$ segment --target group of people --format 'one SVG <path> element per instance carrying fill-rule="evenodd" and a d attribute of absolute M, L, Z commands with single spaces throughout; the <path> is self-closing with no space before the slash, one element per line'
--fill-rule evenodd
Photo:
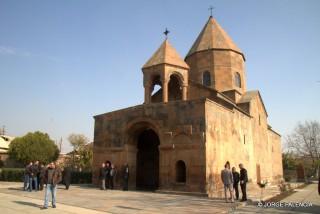
<path fill-rule="evenodd" d="M 99 173 L 99 178 L 101 182 L 101 186 L 100 189 L 102 190 L 111 189 L 111 191 L 114 187 L 114 182 L 116 178 L 117 174 L 117 168 L 116 170 L 114 163 L 113 165 L 110 161 L 106 161 L 101 164 L 101 165 Z M 129 171 L 129 167 L 128 164 L 125 164 L 122 171 L 123 171 L 122 175 L 123 179 L 123 190 L 128 190 Z"/>
<path fill-rule="evenodd" d="M 45 174 L 47 169 L 50 164 L 46 166 L 42 163 L 40 164 L 38 160 L 36 161 L 30 161 L 28 165 L 25 167 L 24 176 L 24 185 L 23 190 L 26 191 L 32 192 L 34 189 L 34 191 L 38 191 L 38 190 L 42 191 L 45 183 Z M 62 181 L 68 191 L 71 181 L 71 169 L 68 167 L 64 167 L 62 170 Z"/>
<path fill-rule="evenodd" d="M 234 193 L 235 195 L 236 200 L 239 200 L 239 191 L 238 187 L 240 182 L 241 191 L 242 193 L 242 197 L 241 201 L 245 201 L 247 200 L 246 187 L 246 183 L 248 182 L 248 178 L 247 171 L 243 166 L 243 164 L 239 164 L 240 172 L 241 173 L 237 172 L 235 167 L 232 167 L 232 172 L 230 169 L 230 163 L 228 160 L 225 165 L 223 170 L 221 172 L 221 178 L 224 185 L 224 189 L 225 199 L 227 203 L 229 200 L 228 196 L 227 198 L 227 193 L 229 190 L 231 202 L 234 202 Z"/>
<path fill-rule="evenodd" d="M 43 190 L 45 166 L 43 164 L 39 164 L 39 161 L 36 161 L 32 162 L 32 161 L 25 167 L 24 178 L 24 188 L 23 186 L 24 191 L 28 191 L 32 192 L 33 188 L 35 191 L 42 190 Z"/>

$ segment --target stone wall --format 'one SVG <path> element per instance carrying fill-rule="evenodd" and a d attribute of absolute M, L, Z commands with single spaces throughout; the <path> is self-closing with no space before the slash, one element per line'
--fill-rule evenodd
<path fill-rule="evenodd" d="M 116 181 L 116 186 L 121 187 L 121 167 L 127 162 L 130 167 L 130 188 L 135 190 L 136 178 L 137 137 L 142 130 L 153 129 L 160 138 L 159 155 L 160 162 L 159 171 L 159 189 L 201 192 L 206 192 L 210 197 L 217 196 L 221 197 L 223 192 L 220 173 L 226 161 L 228 161 L 239 170 L 238 164 L 243 163 L 248 172 L 249 181 L 255 184 L 262 179 L 272 182 L 282 179 L 282 166 L 280 136 L 267 125 L 267 116 L 260 98 L 256 96 L 250 103 L 250 115 L 244 113 L 235 108 L 230 108 L 208 99 L 202 99 L 190 101 L 178 101 L 137 106 L 101 115 L 95 116 L 94 159 L 93 163 L 94 171 L 93 181 L 97 183 L 98 170 L 102 162 L 108 160 L 115 164 L 119 171 Z M 186 183 L 176 183 L 176 164 L 181 159 L 186 165 Z"/>
<path fill-rule="evenodd" d="M 94 173 L 93 178 L 94 183 L 97 183 L 98 173 L 101 163 L 107 160 L 111 161 L 119 170 L 127 162 L 130 168 L 130 176 L 129 187 L 134 190 L 136 181 L 135 179 L 137 146 L 136 144 L 137 137 L 142 130 L 148 129 L 152 129 L 158 134 L 160 141 L 160 168 L 159 172 L 160 184 L 160 189 L 182 190 L 186 191 L 205 192 L 205 161 L 204 132 L 205 128 L 204 107 L 204 100 L 198 100 L 194 101 L 175 101 L 167 103 L 161 103 L 137 106 L 96 116 L 95 121 L 93 168 Z M 176 183 L 175 180 L 176 175 L 175 165 L 178 160 L 183 160 L 186 165 L 186 184 Z M 116 186 L 121 186 L 121 172 L 116 179 Z"/>
<path fill-rule="evenodd" d="M 249 181 L 255 184 L 262 180 L 268 180 L 268 182 L 277 183 L 282 177 L 282 166 L 281 151 L 280 136 L 268 128 L 265 111 L 259 98 L 258 97 L 250 103 L 253 112 L 252 116 L 244 114 L 236 109 L 230 110 L 207 99 L 205 107 L 206 121 L 206 170 L 207 192 L 210 197 L 223 197 L 223 187 L 220 176 L 220 172 L 224 168 L 224 164 L 229 161 L 232 167 L 236 167 L 237 171 L 240 171 L 238 166 L 241 162 L 247 170 Z M 260 116 L 260 123 L 256 115 Z"/>

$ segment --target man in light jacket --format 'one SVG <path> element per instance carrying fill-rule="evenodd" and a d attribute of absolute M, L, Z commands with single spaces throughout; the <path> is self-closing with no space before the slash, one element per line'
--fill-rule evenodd
<path fill-rule="evenodd" d="M 228 203 L 227 191 L 229 190 L 230 194 L 231 202 L 234 202 L 233 191 L 233 176 L 228 164 L 225 164 L 225 168 L 221 171 L 221 178 L 224 185 L 224 189 L 225 197 L 226 202 Z"/>

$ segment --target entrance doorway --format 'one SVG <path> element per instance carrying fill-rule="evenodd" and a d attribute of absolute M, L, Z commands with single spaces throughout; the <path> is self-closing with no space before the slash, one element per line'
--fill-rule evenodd
<path fill-rule="evenodd" d="M 159 186 L 159 150 L 158 145 L 159 147 L 160 141 L 158 135 L 151 129 L 147 129 L 142 132 L 138 137 L 137 150 L 138 148 L 137 155 L 137 162 L 136 185 L 137 189 L 142 190 L 156 190 Z"/>

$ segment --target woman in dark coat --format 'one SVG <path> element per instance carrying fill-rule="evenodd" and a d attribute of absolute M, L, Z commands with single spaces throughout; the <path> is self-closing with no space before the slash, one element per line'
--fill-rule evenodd
<path fill-rule="evenodd" d="M 122 172 L 123 176 L 123 189 L 124 191 L 128 191 L 129 174 L 129 167 L 127 163 L 126 163 L 123 168 L 123 174 Z"/>
<path fill-rule="evenodd" d="M 66 190 L 68 190 L 71 182 L 71 171 L 70 167 L 65 167 L 63 171 L 63 182 L 66 188 Z"/>

